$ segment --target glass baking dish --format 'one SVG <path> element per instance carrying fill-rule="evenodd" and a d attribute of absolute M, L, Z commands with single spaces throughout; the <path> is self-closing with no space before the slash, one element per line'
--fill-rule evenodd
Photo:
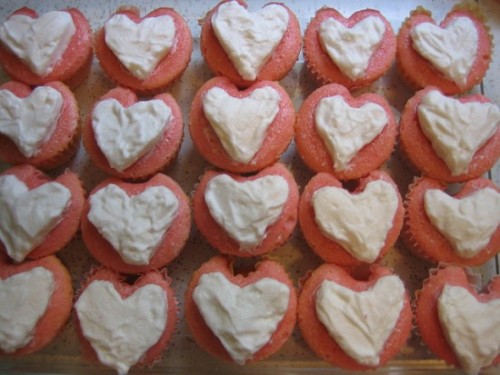
<path fill-rule="evenodd" d="M 183 296 L 192 272 L 217 253 L 206 243 L 193 224 L 190 237 L 180 256 L 167 268 L 179 301 L 178 325 L 173 339 L 161 360 L 151 368 L 133 368 L 129 373 L 210 374 L 343 374 L 343 370 L 331 366 L 317 358 L 307 346 L 297 329 L 281 350 L 270 358 L 259 363 L 243 366 L 225 363 L 206 354 L 194 342 L 183 319 Z M 118 1 L 73 0 L 69 1 L 28 1 L 13 0 L 0 3 L 0 23 L 15 10 L 23 6 L 31 7 L 40 13 L 68 7 L 78 7 L 87 17 L 95 32 L 117 8 L 124 5 L 137 6 L 143 15 L 160 6 L 173 7 L 185 18 L 191 28 L 194 41 L 192 59 L 183 77 L 168 90 L 177 100 L 182 109 L 185 123 L 184 139 L 177 161 L 164 172 L 179 183 L 186 193 L 190 194 L 205 169 L 209 167 L 193 147 L 187 129 L 188 114 L 192 98 L 199 87 L 213 75 L 204 63 L 199 48 L 200 20 L 218 1 L 173 0 L 155 1 L 128 0 L 125 4 Z M 80 354 L 80 346 L 72 320 L 53 343 L 39 353 L 20 358 L 0 357 L 0 373 L 29 374 L 59 374 L 114 373 L 100 364 L 87 362 Z M 456 2 L 450 1 L 413 0 L 396 2 L 388 0 L 370 1 L 307 1 L 294 0 L 285 2 L 297 15 L 303 32 L 316 10 L 323 6 L 334 7 L 347 17 L 355 11 L 367 8 L 376 8 L 392 23 L 395 33 L 413 8 L 422 6 L 432 11 L 435 20 L 439 23 Z M 399 355 L 386 366 L 370 373 L 377 374 L 417 374 L 429 371 L 441 374 L 451 374 L 460 372 L 432 356 L 414 330 L 410 339 Z M 304 275 L 321 264 L 320 259 L 311 252 L 297 227 L 291 239 L 283 246 L 268 256 L 284 264 L 297 286 Z M 412 294 L 421 286 L 432 265 L 413 256 L 398 242 L 392 251 L 384 258 L 383 263 L 393 268 L 401 277 Z M 414 94 L 402 82 L 394 65 L 387 74 L 366 89 L 355 93 L 371 91 L 382 95 L 389 101 L 398 119 L 405 102 Z M 80 108 L 81 117 L 84 121 L 94 101 L 114 86 L 94 59 L 90 76 L 75 92 Z M 71 272 L 74 287 L 77 292 L 85 275 L 95 263 L 78 236 L 58 255 Z M 291 97 L 297 110 L 302 102 L 316 87 L 306 71 L 301 54 L 294 69 L 280 82 Z M 82 146 L 69 164 L 48 173 L 55 176 L 68 167 L 79 173 L 87 192 L 107 176 L 93 165 Z M 482 84 L 473 90 L 488 95 L 496 104 L 500 103 L 499 52 L 497 47 L 487 75 Z M 400 158 L 397 149 L 383 168 L 391 174 L 399 186 L 403 195 L 414 177 Z M 292 143 L 281 159 L 293 173 L 301 189 L 314 174 L 302 163 Z M 479 4 L 488 17 L 487 22 L 495 39 L 500 39 L 500 2 L 493 0 L 480 0 Z M 485 285 L 492 276 L 499 274 L 499 258 L 473 270 L 481 276 L 477 281 Z M 500 184 L 500 162 L 487 175 Z M 269 1 L 250 1 L 250 10 L 256 10 Z M 4 72 L 0 71 L 1 83 L 9 81 Z M 499 368 L 491 368 L 484 373 L 498 373 Z M 0 163 L 0 172 L 9 166 Z"/>

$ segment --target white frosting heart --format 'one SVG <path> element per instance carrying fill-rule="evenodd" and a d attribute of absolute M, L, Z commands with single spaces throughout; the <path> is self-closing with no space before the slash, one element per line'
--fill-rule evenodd
<path fill-rule="evenodd" d="M 444 28 L 442 28 L 429 22 L 424 22 L 420 23 L 411 30 L 410 35 L 413 42 L 413 47 L 439 71 L 448 79 L 454 82 L 460 87 L 465 87 L 469 73 L 476 57 L 478 42 L 478 33 L 472 21 L 467 17 L 458 17 L 453 20 Z"/>
<path fill-rule="evenodd" d="M 207 91 L 202 99 L 204 112 L 227 153 L 235 160 L 242 163 L 249 163 L 261 147 L 265 138 L 268 129 L 274 120 L 279 111 L 279 106 L 281 98 L 278 92 L 271 87 L 257 88 L 249 96 L 242 98 L 232 97 L 224 90 L 216 86 Z"/>
<path fill-rule="evenodd" d="M 336 171 L 345 170 L 352 159 L 363 147 L 371 142 L 374 138 L 380 134 L 388 122 L 388 118 L 384 108 L 377 104 L 373 103 L 366 103 L 359 107 L 351 107 L 341 95 L 329 97 L 321 99 L 315 111 L 315 122 L 316 128 L 331 156 Z"/>
<path fill-rule="evenodd" d="M 445 337 L 457 356 L 464 370 L 470 374 L 478 374 L 481 368 L 490 365 L 495 358 L 500 354 L 500 310 L 500 299 L 495 299 L 485 303 L 479 302 L 466 288 L 446 284 L 443 289 L 438 299 L 438 313 Z"/>
<path fill-rule="evenodd" d="M 8 90 L 0 90 L 0 133 L 6 135 L 13 141 L 24 156 L 29 157 L 35 156 L 42 146 L 49 140 L 55 129 L 60 115 L 63 104 L 63 99 L 60 92 L 48 86 L 38 86 L 27 98 L 19 98 Z"/>
<path fill-rule="evenodd" d="M 12 353 L 18 349 L 26 346 L 34 338 L 34 330 L 39 320 L 46 312 L 54 287 L 54 278 L 52 272 L 42 267 L 35 267 L 28 271 L 16 274 L 4 280 L 0 280 L 0 348 L 7 353 Z"/>
<path fill-rule="evenodd" d="M 154 345 L 162 335 L 167 323 L 168 302 L 165 291 L 159 285 L 149 284 L 141 287 L 126 299 L 122 298 L 111 282 L 98 280 L 93 282 L 85 288 L 75 305 L 81 329 L 83 334 L 97 354 L 100 361 L 104 364 L 113 368 L 120 374 L 127 374 L 130 367 L 137 363 L 150 347 Z"/>
<path fill-rule="evenodd" d="M 500 123 L 500 108 L 492 103 L 484 103 L 474 102 L 462 103 L 458 99 L 447 97 L 436 90 L 431 90 L 423 96 L 417 109 L 419 124 L 426 137 L 430 140 L 433 148 L 438 155 L 446 164 L 454 177 L 467 172 L 469 165 L 477 150 L 491 138 L 496 131 Z"/>
<path fill-rule="evenodd" d="M 131 197 L 117 185 L 110 184 L 91 195 L 90 200 L 90 210 L 88 214 L 88 218 L 106 240 L 113 246 L 124 262 L 136 265 L 147 265 L 154 254 L 165 233 L 176 216 L 179 204 L 178 200 L 171 190 L 163 186 L 157 186 L 149 187 L 139 194 Z"/>
<path fill-rule="evenodd" d="M 247 80 L 255 80 L 261 68 L 267 61 L 282 39 L 287 29 L 289 16 L 287 10 L 279 4 L 271 4 L 266 6 L 254 13 L 250 13 L 236 1 L 230 1 L 219 5 L 211 20 L 214 32 L 224 50 L 240 75 Z"/>
<path fill-rule="evenodd" d="M 15 55 L 26 63 L 35 74 L 43 77 L 51 73 L 56 63 L 60 60 L 76 31 L 72 17 L 68 12 L 60 11 L 51 11 L 37 18 L 32 18 L 25 15 L 14 15 L 5 22 L 0 29 L 0 41 L 10 49 Z"/>
<path fill-rule="evenodd" d="M 116 14 L 105 23 L 105 42 L 124 66 L 137 78 L 143 80 L 147 78 L 155 68 L 160 61 L 166 56 L 173 46 L 176 32 L 174 22 L 171 16 L 166 15 L 155 17 L 147 17 L 137 24 L 124 14 Z"/>
<path fill-rule="evenodd" d="M 61 221 L 66 207 L 70 204 L 71 196 L 70 190 L 60 183 L 54 182 L 46 183 L 36 188 L 29 190 L 25 183 L 13 175 L 0 176 L 0 232 L 0 238 L 4 245 L 9 256 L 17 262 L 21 262 L 35 247 L 42 243 L 49 232 Z"/>
<path fill-rule="evenodd" d="M 380 360 L 380 356 L 387 340 L 393 332 L 403 308 L 405 291 L 403 283 L 396 275 L 382 277 L 369 289 L 360 293 L 329 280 L 323 281 L 316 294 L 316 310 L 318 318 L 325 327 L 330 335 L 345 352 L 359 363 L 368 366 L 377 366 Z"/>
<path fill-rule="evenodd" d="M 357 194 L 351 194 L 345 189 L 333 187 L 323 187 L 315 191 L 312 197 L 312 204 L 317 225 L 324 234 L 342 245 L 342 247 L 354 257 L 365 262 L 374 262 L 385 243 L 387 235 L 393 225 L 393 221 L 398 205 L 398 195 L 393 186 L 385 181 L 378 180 L 368 183 L 363 191 Z"/>
<path fill-rule="evenodd" d="M 210 213 L 214 219 L 228 234 L 232 238 L 238 242 L 242 249 L 248 249 L 260 244 L 265 237 L 267 228 L 279 219 L 288 198 L 289 188 L 287 182 L 283 177 L 276 175 L 271 175 L 252 180 L 241 182 L 237 182 L 227 175 L 221 174 L 211 179 L 206 186 L 204 197 Z"/>
<path fill-rule="evenodd" d="M 493 189 L 489 188 L 485 188 L 477 191 L 467 196 L 460 199 L 455 198 L 438 189 L 426 190 L 424 197 L 424 206 L 426 214 L 433 225 L 448 239 L 458 255 L 464 258 L 470 258 L 476 255 L 486 247 L 497 228 L 500 223 L 500 193 Z"/>
<path fill-rule="evenodd" d="M 369 16 L 360 21 L 350 28 L 345 26 L 340 22 L 333 18 L 328 18 L 321 23 L 319 29 L 319 39 L 323 48 L 334 62 L 339 68 L 341 72 L 353 80 L 365 76 L 371 57 L 381 41 L 385 32 L 385 24 L 379 17 Z"/>
<path fill-rule="evenodd" d="M 156 99 L 138 102 L 126 108 L 116 99 L 106 99 L 97 104 L 92 114 L 92 124 L 95 135 L 96 142 L 108 161 L 111 167 L 119 171 L 123 171 L 149 152 L 161 138 L 170 121 L 172 114 L 171 109 L 161 100 Z"/>
<path fill-rule="evenodd" d="M 287 285 L 271 278 L 263 278 L 242 288 L 232 283 L 221 273 L 209 273 L 201 276 L 198 284 L 193 292 L 193 299 L 206 324 L 219 339 L 224 347 L 235 362 L 239 364 L 243 364 L 268 343 L 287 311 L 290 295 L 290 291 Z"/>

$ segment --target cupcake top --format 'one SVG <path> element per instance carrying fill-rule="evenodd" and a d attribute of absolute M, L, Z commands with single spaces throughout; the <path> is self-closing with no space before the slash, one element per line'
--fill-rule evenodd
<path fill-rule="evenodd" d="M 429 87 L 418 92 L 405 105 L 400 122 L 400 135 L 401 147 L 411 162 L 426 175 L 438 179 L 451 182 L 462 181 L 480 176 L 493 166 L 500 155 L 500 109 L 487 98 L 479 94 L 455 98 L 443 95 L 441 91 L 434 87 Z"/>
<path fill-rule="evenodd" d="M 403 221 L 403 207 L 401 198 L 396 185 L 385 172 L 375 171 L 361 180 L 354 191 L 349 191 L 334 177 L 326 173 L 320 173 L 314 176 L 306 186 L 300 200 L 299 209 L 299 222 L 306 241 L 312 248 L 324 261 L 345 266 L 354 266 L 363 263 L 373 263 L 381 259 L 390 249 L 398 237 Z"/>
<path fill-rule="evenodd" d="M 109 77 L 121 85 L 129 88 L 137 92 L 146 94 L 157 93 L 169 85 L 182 74 L 190 61 L 192 50 L 192 38 L 190 30 L 184 19 L 174 9 L 162 7 L 154 10 L 140 18 L 139 9 L 132 7 L 124 7 L 119 9 L 106 21 L 101 29 L 97 32 L 94 44 L 101 65 Z"/>
<path fill-rule="evenodd" d="M 396 39 L 390 24 L 378 10 L 368 9 L 359 11 L 346 18 L 334 9 L 324 7 L 318 10 L 305 31 L 304 44 L 304 54 L 308 67 L 315 77 L 322 83 L 339 83 L 351 89 L 366 86 L 384 74 L 391 67 L 396 51 Z"/>
<path fill-rule="evenodd" d="M 87 355 L 97 357 L 101 363 L 116 370 L 118 374 L 127 374 L 130 368 L 137 365 L 141 366 L 152 365 L 161 355 L 172 335 L 176 324 L 176 300 L 168 278 L 158 272 L 150 272 L 143 275 L 132 285 L 128 285 L 116 274 L 104 268 L 100 268 L 91 273 L 82 288 L 75 304 L 75 313 L 77 320 L 79 333 L 84 342 L 84 350 Z"/>
<path fill-rule="evenodd" d="M 0 153 L 1 159 L 12 164 L 20 164 L 27 163 L 44 168 L 51 168 L 64 162 L 68 157 L 64 155 L 68 152 L 70 157 L 74 152 L 72 143 L 79 139 L 78 122 L 79 118 L 78 107 L 75 97 L 68 87 L 59 82 L 52 82 L 33 88 L 18 82 L 11 81 L 0 86 L 0 134 L 4 135 L 0 139 L 1 148 Z"/>
<path fill-rule="evenodd" d="M 250 12 L 246 9 L 246 5 L 243 1 L 231 0 L 221 2 L 207 14 L 202 24 L 201 39 L 201 50 L 206 62 L 216 74 L 226 76 L 237 85 L 245 87 L 258 80 L 269 80 L 276 81 L 284 77 L 294 65 L 300 51 L 301 43 L 300 26 L 293 12 L 283 4 L 275 3 L 268 4 L 256 12 Z"/>
<path fill-rule="evenodd" d="M 263 81 L 256 83 L 244 90 L 240 90 L 225 77 L 216 77 L 205 83 L 197 92 L 191 106 L 189 130 L 194 144 L 203 157 L 220 168 L 231 172 L 242 173 L 255 172 L 276 162 L 292 140 L 295 115 L 293 105 L 286 91 L 277 82 Z"/>
<path fill-rule="evenodd" d="M 54 81 L 62 81 L 74 88 L 76 82 L 81 83 L 81 78 L 77 77 L 90 61 L 92 54 L 91 30 L 88 22 L 82 13 L 74 8 L 50 11 L 40 16 L 30 8 L 21 8 L 12 14 L 0 27 L 0 60 L 7 72 L 17 80 L 29 84 L 36 85 Z M 77 81 L 72 81 L 73 77 Z M 83 78 L 87 75 L 83 74 Z"/>
<path fill-rule="evenodd" d="M 331 264 L 323 264 L 312 272 L 305 281 L 300 295 L 298 309 L 299 327 L 307 343 L 318 356 L 336 366 L 351 370 L 362 370 L 373 369 L 383 365 L 398 353 L 410 335 L 412 317 L 409 296 L 401 279 L 387 268 L 380 266 L 371 267 L 368 279 L 357 280 L 341 267 Z"/>
<path fill-rule="evenodd" d="M 257 263 L 254 270 L 246 275 L 235 273 L 232 268 L 232 262 L 225 257 L 217 256 L 204 263 L 193 274 L 186 293 L 186 321 L 195 340 L 204 350 L 217 357 L 242 365 L 263 360 L 281 348 L 293 331 L 296 319 L 296 294 L 292 282 L 281 265 L 274 261 L 267 259 Z"/>
<path fill-rule="evenodd" d="M 73 172 L 67 171 L 53 180 L 32 166 L 26 165 L 21 165 L 8 169 L 0 175 L 0 206 L 3 213 L 0 217 L 0 240 L 4 251 L 16 262 L 21 262 L 26 258 L 34 259 L 52 254 L 62 249 L 71 239 L 78 229 L 81 213 L 83 208 L 84 192 L 79 179 Z"/>
<path fill-rule="evenodd" d="M 178 255 L 189 235 L 191 215 L 188 200 L 181 188 L 170 178 L 162 174 L 157 174 L 149 180 L 141 183 L 129 183 L 113 178 L 106 179 L 92 191 L 86 204 L 82 221 L 82 227 L 83 239 L 92 255 L 100 262 L 113 269 L 126 273 L 142 273 L 149 270 L 162 267 Z"/>
<path fill-rule="evenodd" d="M 129 89 L 119 87 L 111 90 L 100 98 L 95 104 L 83 128 L 83 143 L 94 163 L 101 169 L 112 175 L 122 178 L 138 179 L 147 177 L 152 175 L 174 160 L 181 145 L 183 134 L 183 121 L 180 109 L 174 98 L 170 94 L 162 93 L 148 100 L 139 100 L 135 93 Z"/>
<path fill-rule="evenodd" d="M 71 310 L 73 293 L 70 276 L 67 269 L 63 265 L 55 256 L 48 256 L 37 260 L 14 264 L 6 263 L 4 259 L 0 259 L 0 294 L 2 301 L 0 308 L 0 353 L 19 356 L 28 354 L 38 351 L 53 341 L 68 320 Z"/>
<path fill-rule="evenodd" d="M 403 238 L 415 253 L 429 259 L 434 262 L 442 262 L 458 264 L 465 266 L 473 266 L 483 264 L 497 254 L 499 250 L 500 232 L 500 193 L 498 187 L 490 180 L 483 178 L 474 179 L 466 182 L 455 195 L 451 195 L 445 191 L 447 185 L 426 177 L 421 177 L 412 184 L 405 199 L 406 211 L 405 229 L 403 233 Z"/>
<path fill-rule="evenodd" d="M 471 281 L 473 275 L 468 274 L 466 269 L 461 267 L 449 265 L 440 267 L 431 271 L 429 278 L 425 280 L 423 288 L 417 292 L 416 309 L 416 322 L 422 338 L 427 345 L 438 357 L 470 374 L 477 374 L 484 368 L 500 363 L 500 354 L 498 348 L 500 334 L 497 328 L 500 323 L 500 318 L 495 312 L 500 306 L 500 278 L 494 277 L 482 292 L 478 292 Z"/>
<path fill-rule="evenodd" d="M 448 13 L 443 21 L 438 26 L 433 19 L 431 13 L 422 8 L 418 8 L 412 12 L 402 25 L 398 35 L 397 60 L 404 79 L 412 86 L 418 89 L 431 85 L 435 86 L 447 94 L 452 94 L 465 92 L 481 81 L 487 71 L 491 59 L 492 43 L 489 31 L 483 22 L 483 17 L 475 5 L 458 5 Z"/>
<path fill-rule="evenodd" d="M 383 97 L 372 93 L 363 94 L 358 97 L 353 97 L 345 87 L 338 84 L 330 84 L 317 89 L 307 97 L 299 110 L 295 127 L 295 139 L 298 152 L 306 164 L 316 172 L 328 172 L 342 180 L 359 178 L 380 167 L 389 157 L 393 149 L 397 133 L 397 128 L 391 108 Z"/>

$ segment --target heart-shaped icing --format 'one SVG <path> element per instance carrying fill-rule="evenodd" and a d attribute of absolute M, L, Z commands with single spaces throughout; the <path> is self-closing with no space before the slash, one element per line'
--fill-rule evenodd
<path fill-rule="evenodd" d="M 410 33 L 414 48 L 448 79 L 453 81 L 459 86 L 465 87 L 470 70 L 475 61 L 478 42 L 478 33 L 472 21 L 466 17 L 457 17 L 449 23 L 446 27 L 442 28 L 429 22 L 424 22 L 420 23 L 413 28 Z"/>
<path fill-rule="evenodd" d="M 60 11 L 52 11 L 46 13 L 38 18 L 34 18 L 24 15 L 13 15 L 4 23 L 0 29 L 0 39 L 13 53 L 27 64 L 33 72 L 42 77 L 47 76 L 52 70 L 55 64 L 60 60 L 71 40 L 76 30 L 72 17 L 68 12 Z"/>
<path fill-rule="evenodd" d="M 10 353 L 27 345 L 33 338 L 35 328 L 40 318 L 44 315 L 53 292 L 54 284 L 54 278 L 52 272 L 42 267 L 35 267 L 28 271 L 16 274 L 4 280 L 0 280 L 0 321 L 0 348 L 5 352 Z"/>
<path fill-rule="evenodd" d="M 324 280 L 316 294 L 316 310 L 318 318 L 325 327 L 330 335 L 345 352 L 360 363 L 369 366 L 377 366 L 380 360 L 379 356 L 382 351 L 387 340 L 392 333 L 396 325 L 403 307 L 405 288 L 398 276 L 383 276 L 368 290 L 360 292 L 355 291 L 329 280 Z"/>
<path fill-rule="evenodd" d="M 388 118 L 384 108 L 377 104 L 373 103 L 366 103 L 358 107 L 353 107 L 348 104 L 343 97 L 338 95 L 321 99 L 315 111 L 315 122 L 316 128 L 330 154 L 334 164 L 334 169 L 338 171 L 345 170 L 348 166 L 348 164 L 357 153 L 360 150 L 380 134 L 388 122 Z"/>
<path fill-rule="evenodd" d="M 369 16 L 356 23 L 351 27 L 347 27 L 332 17 L 328 18 L 321 23 L 319 30 L 319 38 L 322 46 L 332 60 L 339 68 L 341 72 L 353 80 L 365 76 L 371 57 L 384 36 L 385 30 L 385 24 L 379 17 Z"/>
<path fill-rule="evenodd" d="M 172 113 L 171 109 L 162 100 L 156 99 L 138 102 L 126 108 L 116 99 L 106 99 L 98 103 L 92 113 L 92 124 L 96 141 L 111 167 L 121 172 L 133 164 L 152 149 L 162 136 L 169 123 Z"/>
<path fill-rule="evenodd" d="M 56 127 L 63 103 L 63 99 L 61 93 L 51 87 L 45 86 L 39 86 L 33 90 L 31 94 L 25 98 L 19 98 L 8 90 L 0 90 L 0 133 L 6 135 L 13 141 L 24 156 L 31 157 L 35 155 L 39 150 L 50 138 L 53 132 Z"/>
<path fill-rule="evenodd" d="M 83 334 L 97 354 L 98 358 L 103 364 L 115 368 L 119 374 L 126 374 L 131 366 L 138 362 L 147 350 L 159 340 L 167 324 L 168 302 L 165 295 L 165 291 L 159 286 L 154 284 L 148 284 L 139 288 L 127 298 L 123 299 L 111 282 L 98 280 L 93 282 L 83 291 L 75 305 L 81 329 Z"/>
<path fill-rule="evenodd" d="M 454 176 L 466 173 L 469 165 L 477 150 L 491 138 L 496 131 L 500 122 L 500 109 L 495 105 L 491 103 L 467 102 L 463 103 L 458 99 L 447 97 L 436 90 L 431 90 L 422 97 L 417 109 L 419 125 L 425 135 L 431 142 L 433 148 L 437 154 L 446 164 Z"/>
<path fill-rule="evenodd" d="M 90 207 L 88 218 L 106 240 L 113 246 L 124 262 L 137 265 L 147 265 L 167 230 L 177 214 L 179 202 L 175 195 L 167 188 L 163 186 L 156 186 L 150 187 L 138 194 L 131 197 L 125 191 L 115 184 L 110 184 L 96 192 L 90 197 Z"/>
<path fill-rule="evenodd" d="M 205 322 L 211 330 L 219 339 L 235 362 L 243 364 L 268 343 L 287 311 L 290 295 L 290 291 L 287 285 L 271 278 L 263 278 L 242 288 L 230 281 L 221 273 L 211 273 L 202 275 L 193 293 L 193 298 Z"/>
<path fill-rule="evenodd" d="M 105 42 L 122 64 L 136 77 L 143 80 L 147 78 L 155 68 L 160 61 L 166 56 L 173 46 L 175 37 L 175 25 L 172 17 L 165 15 L 154 17 L 147 17 L 137 23 L 133 21 L 124 14 L 116 14 L 105 23 Z"/>
<path fill-rule="evenodd" d="M 211 21 L 214 32 L 224 50 L 240 75 L 247 80 L 255 80 L 261 68 L 267 61 L 277 46 L 281 41 L 288 25 L 288 12 L 284 7 L 278 4 L 271 4 L 264 7 L 255 13 L 251 13 L 236 1 L 230 1 L 221 4 L 213 15 Z"/>
<path fill-rule="evenodd" d="M 205 201 L 212 217 L 228 234 L 232 238 L 238 242 L 242 249 L 258 246 L 265 237 L 267 228 L 279 219 L 288 198 L 289 188 L 286 180 L 282 176 L 271 175 L 241 182 L 233 180 L 229 175 L 221 174 L 211 179 L 208 183 L 204 195 Z"/>
<path fill-rule="evenodd" d="M 252 91 L 250 95 L 242 98 L 233 97 L 224 90 L 218 87 L 214 87 L 207 91 L 203 97 L 203 109 L 205 114 L 227 153 L 235 160 L 242 163 L 249 163 L 261 147 L 265 138 L 267 130 L 274 120 L 279 111 L 280 95 L 271 87 L 258 88 Z"/>
<path fill-rule="evenodd" d="M 450 242 L 458 255 L 464 258 L 470 258 L 476 255 L 487 246 L 491 238 L 500 223 L 500 193 L 490 188 L 485 188 L 459 199 L 450 196 L 444 192 L 438 189 L 432 189 L 425 192 L 424 199 L 424 203 L 425 211 L 431 222 Z"/>
<path fill-rule="evenodd" d="M 438 299 L 438 314 L 446 339 L 453 349 L 465 371 L 470 374 L 478 374 L 481 368 L 489 365 L 500 353 L 500 333 L 498 327 L 500 327 L 500 299 L 494 299 L 484 303 L 478 301 L 466 288 L 459 286 L 445 285 L 441 294 Z"/>
<path fill-rule="evenodd" d="M 25 183 L 13 175 L 0 176 L 0 232 L 0 237 L 6 249 L 8 255 L 17 262 L 23 261 L 30 251 L 43 242 L 48 233 L 59 223 L 71 199 L 71 191 L 60 183 L 54 182 L 46 183 L 36 188 L 29 190 Z"/>
<path fill-rule="evenodd" d="M 361 193 L 351 194 L 345 189 L 328 186 L 320 188 L 313 193 L 312 204 L 317 225 L 324 234 L 342 245 L 342 247 L 354 257 L 365 262 L 373 262 L 378 256 L 385 243 L 387 235 L 393 225 L 393 221 L 398 205 L 398 195 L 393 186 L 387 182 L 380 180 L 369 182 Z"/>

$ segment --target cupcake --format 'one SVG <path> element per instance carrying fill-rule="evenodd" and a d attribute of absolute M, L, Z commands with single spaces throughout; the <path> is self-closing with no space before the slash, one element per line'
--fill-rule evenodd
<path fill-rule="evenodd" d="M 263 360 L 278 351 L 292 334 L 295 325 L 297 300 L 293 284 L 283 267 L 277 262 L 270 260 L 263 260 L 256 265 L 254 270 L 245 275 L 234 273 L 231 261 L 221 256 L 216 256 L 205 263 L 193 274 L 185 295 L 185 318 L 193 338 L 200 347 L 212 355 L 225 361 L 243 365 Z"/>
<path fill-rule="evenodd" d="M 276 162 L 287 148 L 293 138 L 294 133 L 295 113 L 293 105 L 286 91 L 276 82 L 264 81 L 256 83 L 244 90 L 239 90 L 228 78 L 218 77 L 210 80 L 201 87 L 196 94 L 191 105 L 189 129 L 192 140 L 196 148 L 205 159 L 219 168 L 236 173 L 246 173 L 258 171 Z"/>
<path fill-rule="evenodd" d="M 445 94 L 463 93 L 482 81 L 490 64 L 492 51 L 492 38 L 477 5 L 467 1 L 465 5 L 457 5 L 450 11 L 439 25 L 436 24 L 430 12 L 420 6 L 414 10 L 401 26 L 397 38 L 397 51 L 396 60 L 403 79 L 413 88 L 418 90 L 428 86 L 436 86 Z"/>
<path fill-rule="evenodd" d="M 403 110 L 400 121 L 400 148 L 410 163 L 428 177 L 447 182 L 461 182 L 479 177 L 488 171 L 496 162 L 500 156 L 500 108 L 485 97 L 479 94 L 472 95 L 455 98 L 446 96 L 434 87 L 428 87 L 416 93 L 406 104 Z"/>
<path fill-rule="evenodd" d="M 323 264 L 311 273 L 305 281 L 299 296 L 298 309 L 298 325 L 305 341 L 317 356 L 335 366 L 349 370 L 372 370 L 384 365 L 398 354 L 410 336 L 412 325 L 412 315 L 409 296 L 402 281 L 386 267 L 372 265 L 368 279 L 359 280 L 352 277 L 344 268 L 331 264 Z"/>
<path fill-rule="evenodd" d="M 451 263 L 466 266 L 477 266 L 485 263 L 496 255 L 500 250 L 500 190 L 491 180 L 480 178 L 468 181 L 461 187 L 459 192 L 452 196 L 446 193 L 447 184 L 423 176 L 417 180 L 411 186 L 405 200 L 406 213 L 403 238 L 408 248 L 418 255 L 436 263 L 440 262 Z"/>
<path fill-rule="evenodd" d="M 94 44 L 96 55 L 105 73 L 120 86 L 127 87 L 139 93 L 146 94 L 159 93 L 180 77 L 189 64 L 193 46 L 192 37 L 189 27 L 181 15 L 171 8 L 158 8 L 141 18 L 138 9 L 134 7 L 122 7 L 115 12 L 96 33 Z"/>
<path fill-rule="evenodd" d="M 81 225 L 83 240 L 87 248 L 94 258 L 106 266 L 119 272 L 131 274 L 143 273 L 152 269 L 160 269 L 177 257 L 188 238 L 191 225 L 191 212 L 188 198 L 177 183 L 164 174 L 157 174 L 149 180 L 141 183 L 129 183 L 112 177 L 107 179 L 94 188 L 85 204 Z"/>
<path fill-rule="evenodd" d="M 366 86 L 378 79 L 392 66 L 396 52 L 396 38 L 389 22 L 379 11 L 372 9 L 367 9 L 355 12 L 347 19 L 335 9 L 324 7 L 317 11 L 307 27 L 304 37 L 304 56 L 308 69 L 321 84 L 338 83 L 352 89 Z"/>
<path fill-rule="evenodd" d="M 397 187 L 389 175 L 381 171 L 374 171 L 360 181 L 356 188 L 351 192 L 343 188 L 342 184 L 333 176 L 327 173 L 320 173 L 314 176 L 306 186 L 300 200 L 299 207 L 299 224 L 305 240 L 312 249 L 323 261 L 347 267 L 352 267 L 363 264 L 368 264 L 380 261 L 392 247 L 397 240 L 403 224 L 404 210 L 401 197 Z"/>
<path fill-rule="evenodd" d="M 212 247 L 224 254 L 242 257 L 251 257 L 269 253 L 285 243 L 293 232 L 297 221 L 297 210 L 299 199 L 298 188 L 292 175 L 283 164 L 278 163 L 264 169 L 255 175 L 249 176 L 236 175 L 214 170 L 207 171 L 201 178 L 194 192 L 192 201 L 194 221 L 202 235 Z"/>
<path fill-rule="evenodd" d="M 299 23 L 293 12 L 282 3 L 269 3 L 256 12 L 248 12 L 246 3 L 242 0 L 220 1 L 216 7 L 209 11 L 202 21 L 200 40 L 200 48 L 206 63 L 215 74 L 228 77 L 235 85 L 242 87 L 247 87 L 258 81 L 266 80 L 271 81 L 279 81 L 293 68 L 301 49 L 301 32 Z"/>
<path fill-rule="evenodd" d="M 54 179 L 49 177 L 30 165 L 19 165 L 8 169 L 0 175 L 0 237 L 0 250 L 6 253 L 14 262 L 21 262 L 26 259 L 38 259 L 58 252 L 68 244 L 78 230 L 84 203 L 84 191 L 79 177 L 69 169 Z"/>
<path fill-rule="evenodd" d="M 358 97 L 352 97 L 346 88 L 337 84 L 330 84 L 317 89 L 305 99 L 298 113 L 295 128 L 295 140 L 298 153 L 308 167 L 316 172 L 327 172 L 342 180 L 357 179 L 380 167 L 391 155 L 397 137 L 397 125 L 388 103 L 383 97 L 372 93 L 364 94 Z"/>
<path fill-rule="evenodd" d="M 139 101 L 134 92 L 128 89 L 119 87 L 111 90 L 100 98 L 95 104 L 83 127 L 82 137 L 84 146 L 95 165 L 110 175 L 124 179 L 145 179 L 171 164 L 175 159 L 181 146 L 183 135 L 183 122 L 181 110 L 173 97 L 168 93 L 159 94 L 152 99 Z"/>
<path fill-rule="evenodd" d="M 422 289 L 417 294 L 415 315 L 419 332 L 424 342 L 434 354 L 447 363 L 465 371 L 469 374 L 477 374 L 486 367 L 500 364 L 500 352 L 499 348 L 500 336 L 500 315 L 498 311 L 500 307 L 500 278 L 496 277 L 491 280 L 487 288 L 482 292 L 478 292 L 469 280 L 469 276 L 464 268 L 452 265 L 432 270 L 429 278 L 425 281 Z"/>
<path fill-rule="evenodd" d="M 174 332 L 177 320 L 177 303 L 170 279 L 166 274 L 155 271 L 151 271 L 143 275 L 135 281 L 133 285 L 128 284 L 117 274 L 105 268 L 98 268 L 91 273 L 83 284 L 75 305 L 75 318 L 77 325 L 77 331 L 82 344 L 82 351 L 87 358 L 97 360 L 106 366 L 115 369 L 118 374 L 127 374 L 131 367 L 150 367 L 160 359 Z"/>
<path fill-rule="evenodd" d="M 89 74 L 92 60 L 92 31 L 86 18 L 78 9 L 74 8 L 52 11 L 39 15 L 32 9 L 24 7 L 15 11 L 0 27 L 0 63 L 11 78 L 29 85 L 41 85 L 55 81 L 61 81 L 73 89 L 80 85 Z"/>
<path fill-rule="evenodd" d="M 0 298 L 2 302 L 0 306 L 0 355 L 22 356 L 36 352 L 50 344 L 65 326 L 71 313 L 73 294 L 70 274 L 63 264 L 54 256 L 48 256 L 37 260 L 27 261 L 17 265 L 7 262 L 0 253 Z"/>
<path fill-rule="evenodd" d="M 80 140 L 79 113 L 78 105 L 73 94 L 67 86 L 60 82 L 50 82 L 44 85 L 33 88 L 22 83 L 11 81 L 0 86 L 0 160 L 10 164 L 30 164 L 41 169 L 51 169 L 64 163 L 70 159 L 76 151 Z"/>

